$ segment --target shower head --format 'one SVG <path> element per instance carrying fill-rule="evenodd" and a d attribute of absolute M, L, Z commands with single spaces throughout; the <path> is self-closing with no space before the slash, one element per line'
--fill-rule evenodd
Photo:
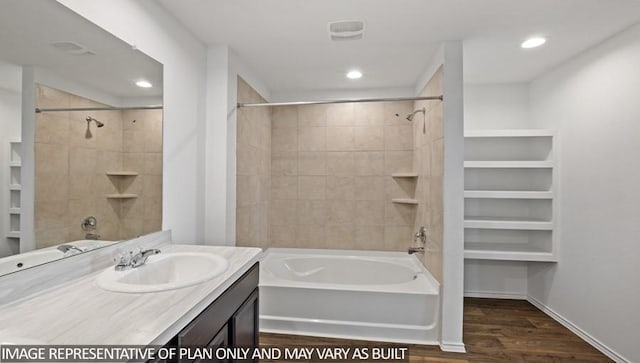
<path fill-rule="evenodd" d="M 408 115 L 407 115 L 406 119 L 411 122 L 414 118 L 417 113 L 421 113 L 425 114 L 426 110 L 427 109 L 423 108 L 421 109 L 415 110 L 415 111 Z"/>
<path fill-rule="evenodd" d="M 87 123 L 91 123 L 89 122 L 93 121 L 95 122 L 97 127 L 100 128 L 104 126 L 104 123 L 101 122 L 90 116 L 87 116 L 86 119 Z"/>

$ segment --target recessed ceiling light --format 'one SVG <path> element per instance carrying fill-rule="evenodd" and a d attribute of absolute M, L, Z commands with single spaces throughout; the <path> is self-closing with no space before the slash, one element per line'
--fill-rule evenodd
<path fill-rule="evenodd" d="M 362 72 L 361 72 L 357 70 L 351 70 L 346 74 L 347 78 L 352 79 L 358 79 L 362 77 Z"/>
<path fill-rule="evenodd" d="M 546 38 L 542 37 L 533 37 L 528 39 L 521 44 L 521 47 L 526 49 L 535 48 L 540 46 L 546 43 Z"/>
<path fill-rule="evenodd" d="M 152 86 L 153 85 L 149 82 L 145 80 L 140 80 L 136 82 L 136 84 L 137 86 L 143 88 L 151 88 Z"/>

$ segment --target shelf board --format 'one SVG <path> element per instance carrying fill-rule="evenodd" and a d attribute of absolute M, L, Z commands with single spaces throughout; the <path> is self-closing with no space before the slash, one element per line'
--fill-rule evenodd
<path fill-rule="evenodd" d="M 139 196 L 136 194 L 110 194 L 106 195 L 106 198 L 111 199 L 129 199 L 136 198 Z"/>
<path fill-rule="evenodd" d="M 514 261 L 528 261 L 551 262 L 558 261 L 551 252 L 527 244 L 517 243 L 503 243 L 465 242 L 465 248 L 464 253 L 465 259 L 497 260 Z"/>
<path fill-rule="evenodd" d="M 418 174 L 413 172 L 409 172 L 405 173 L 393 173 L 392 176 L 394 178 L 417 178 L 418 176 Z"/>
<path fill-rule="evenodd" d="M 134 171 L 108 171 L 107 170 L 106 175 L 111 176 L 135 176 L 139 175 L 139 173 Z"/>
<path fill-rule="evenodd" d="M 464 190 L 464 197 L 469 199 L 474 198 L 497 199 L 552 199 L 554 194 L 550 191 L 511 191 L 489 190 Z"/>
<path fill-rule="evenodd" d="M 549 168 L 553 168 L 553 161 L 464 161 L 464 168 L 491 168 L 498 169 L 502 168 L 525 169 L 537 168 L 540 169 Z"/>
<path fill-rule="evenodd" d="M 464 224 L 464 228 L 487 229 L 497 229 L 520 230 L 553 230 L 553 223 L 550 221 L 534 220 L 526 218 L 498 217 L 473 217 L 465 217 Z"/>
<path fill-rule="evenodd" d="M 548 129 L 502 129 L 498 130 L 494 129 L 488 129 L 484 130 L 466 130 L 463 137 L 470 138 L 483 138 L 506 137 L 549 137 L 554 136 L 555 133 L 554 130 Z"/>
<path fill-rule="evenodd" d="M 20 232 L 18 231 L 11 231 L 7 233 L 6 237 L 9 238 L 20 238 Z"/>
<path fill-rule="evenodd" d="M 393 203 L 403 204 L 416 205 L 418 204 L 418 200 L 414 199 L 398 198 L 392 200 Z"/>
<path fill-rule="evenodd" d="M 9 185 L 9 190 L 15 190 L 20 191 L 21 189 L 21 185 L 17 184 L 13 184 Z"/>
<path fill-rule="evenodd" d="M 20 214 L 20 208 L 9 208 L 9 214 Z"/>
<path fill-rule="evenodd" d="M 21 162 L 14 161 L 10 161 L 12 162 L 9 162 L 9 166 L 12 167 L 21 167 Z"/>

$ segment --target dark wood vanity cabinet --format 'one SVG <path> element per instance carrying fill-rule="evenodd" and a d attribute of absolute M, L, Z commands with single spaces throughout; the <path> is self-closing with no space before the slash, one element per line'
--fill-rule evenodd
<path fill-rule="evenodd" d="M 257 263 L 240 278 L 191 322 L 175 337 L 166 345 L 180 348 L 187 347 L 209 347 L 213 349 L 239 347 L 245 348 L 250 347 L 258 347 L 259 322 L 258 299 L 259 266 Z M 178 363 L 205 362 L 251 362 L 254 360 L 198 360 L 180 359 Z"/>

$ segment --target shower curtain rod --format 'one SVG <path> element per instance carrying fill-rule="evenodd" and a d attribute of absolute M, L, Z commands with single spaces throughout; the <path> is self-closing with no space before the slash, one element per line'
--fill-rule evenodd
<path fill-rule="evenodd" d="M 148 110 L 163 109 L 163 106 L 141 106 L 137 107 L 99 107 L 77 108 L 35 108 L 35 113 L 50 112 L 76 111 L 109 111 L 132 110 Z"/>
<path fill-rule="evenodd" d="M 386 98 L 355 99 L 345 100 L 310 101 L 288 102 L 259 103 L 238 103 L 237 108 L 246 107 L 261 107 L 284 106 L 295 106 L 308 105 L 329 104 L 353 103 L 374 102 L 383 102 L 428 100 L 437 100 L 442 101 L 444 96 L 440 95 L 441 96 L 412 97 Z"/>

